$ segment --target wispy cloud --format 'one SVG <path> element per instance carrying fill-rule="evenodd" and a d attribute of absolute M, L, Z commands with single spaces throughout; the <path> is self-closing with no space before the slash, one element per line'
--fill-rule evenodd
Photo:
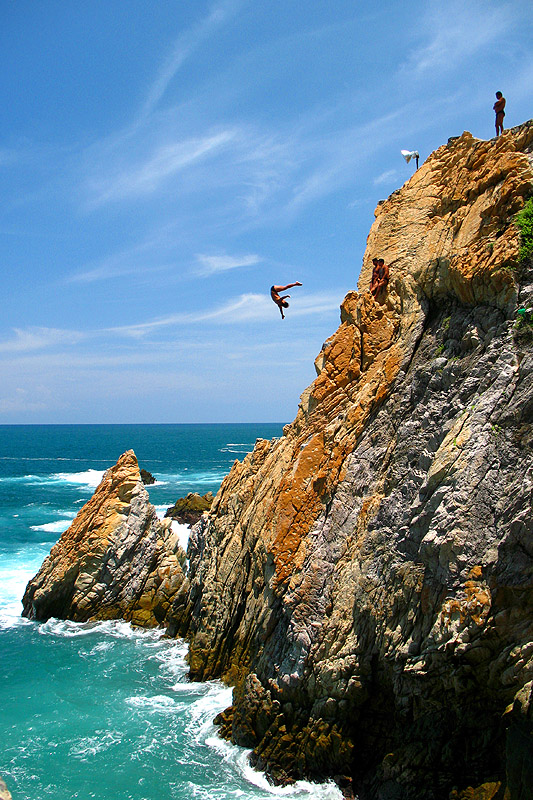
<path fill-rule="evenodd" d="M 376 177 L 373 181 L 374 185 L 380 185 L 389 184 L 397 180 L 398 176 L 398 170 L 394 169 L 389 170 L 385 171 Z"/>
<path fill-rule="evenodd" d="M 141 338 L 154 331 L 172 326 L 191 325 L 212 321 L 225 322 L 258 319 L 264 316 L 264 311 L 268 307 L 267 300 L 263 295 L 249 293 L 239 297 L 211 310 L 186 313 L 177 313 L 142 323 L 112 328 L 109 332 L 137 338 Z"/>
<path fill-rule="evenodd" d="M 163 226 L 151 233 L 138 243 L 103 258 L 88 263 L 80 270 L 67 277 L 66 283 L 91 283 L 99 281 L 104 281 L 126 276 L 152 276 L 156 273 L 169 270 L 175 261 L 176 243 L 169 226 Z"/>
<path fill-rule="evenodd" d="M 403 67 L 404 71 L 420 77 L 433 70 L 456 69 L 461 62 L 476 56 L 480 50 L 487 48 L 500 41 L 505 32 L 516 23 L 516 16 L 511 5 L 503 3 L 497 4 L 475 0 L 465 4 L 462 0 L 453 0 L 445 5 L 433 0 L 428 5 L 426 15 L 417 22 L 418 29 L 425 37 L 425 43 L 413 50 Z"/>
<path fill-rule="evenodd" d="M 27 412 L 33 412 L 43 410 L 47 408 L 51 405 L 51 399 L 57 404 L 57 397 L 52 397 L 53 394 L 40 385 L 38 393 L 21 387 L 17 387 L 6 393 L 0 396 L 0 415 Z M 46 400 L 42 399 L 46 396 Z"/>
<path fill-rule="evenodd" d="M 113 175 L 92 179 L 89 184 L 89 190 L 93 196 L 92 205 L 150 194 L 157 190 L 164 181 L 191 166 L 218 153 L 236 137 L 236 131 L 224 130 L 198 137 L 177 141 L 169 141 L 153 150 L 142 160 L 122 168 Z"/>
<path fill-rule="evenodd" d="M 205 277 L 218 273 L 258 264 L 261 260 L 259 256 L 253 254 L 235 257 L 225 255 L 211 256 L 199 254 L 197 256 L 198 265 L 195 270 L 195 274 Z"/>
<path fill-rule="evenodd" d="M 75 331 L 50 328 L 31 327 L 24 329 L 13 329 L 14 336 L 11 339 L 0 341 L 0 353 L 18 353 L 20 354 L 37 350 L 41 350 L 60 345 L 70 345 L 78 343 L 83 337 L 82 333 Z"/>
<path fill-rule="evenodd" d="M 404 109 L 394 109 L 389 113 L 364 124 L 351 125 L 335 131 L 326 138 L 320 138 L 316 133 L 313 140 L 312 131 L 308 131 L 306 147 L 309 153 L 309 168 L 295 180 L 291 197 L 283 210 L 286 214 L 293 214 L 318 199 L 354 182 L 358 169 L 366 165 L 370 156 L 394 135 L 394 125 L 405 113 Z"/>
<path fill-rule="evenodd" d="M 239 296 L 218 307 L 204 311 L 174 314 L 141 323 L 108 329 L 108 332 L 140 339 L 157 330 L 175 326 L 192 325 L 210 322 L 225 324 L 238 324 L 251 321 L 266 322 L 277 318 L 277 309 L 268 296 L 262 294 L 248 293 Z M 296 316 L 317 316 L 339 309 L 343 293 L 331 291 L 327 293 L 315 294 L 291 298 L 291 315 Z"/>
<path fill-rule="evenodd" d="M 234 15 L 242 4 L 242 0 L 226 0 L 214 4 L 208 14 L 190 29 L 180 34 L 175 41 L 172 49 L 159 71 L 150 88 L 139 114 L 141 120 L 149 116 L 161 100 L 172 81 L 185 61 L 212 35 L 230 18 Z"/>

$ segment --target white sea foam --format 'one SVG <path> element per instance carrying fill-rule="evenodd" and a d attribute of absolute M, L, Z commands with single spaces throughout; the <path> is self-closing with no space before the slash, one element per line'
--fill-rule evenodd
<path fill-rule="evenodd" d="M 93 646 L 90 650 L 85 653 L 89 656 L 93 656 L 99 653 L 106 652 L 114 648 L 114 643 L 109 641 L 102 641 Z"/>
<path fill-rule="evenodd" d="M 137 639 L 142 638 L 148 641 L 158 640 L 164 635 L 164 631 L 158 628 L 149 630 L 140 628 L 132 627 L 130 623 L 119 620 L 109 620 L 89 622 L 76 622 L 69 620 L 61 620 L 51 617 L 48 621 L 39 626 L 39 633 L 66 638 L 85 637 L 95 634 L 104 634 L 119 639 Z"/>
<path fill-rule="evenodd" d="M 104 474 L 105 470 L 99 470 L 89 469 L 82 472 L 66 473 L 68 472 L 56 473 L 49 475 L 43 475 L 29 474 L 22 476 L 11 476 L 0 478 L 0 482 L 8 483 L 23 484 L 31 484 L 43 486 L 47 486 L 60 483 L 64 483 L 95 488 L 100 482 Z"/>
<path fill-rule="evenodd" d="M 221 449 L 220 447 L 220 452 L 234 454 L 238 455 L 245 454 L 245 455 L 249 453 L 253 450 L 253 445 L 248 446 L 244 445 L 243 446 L 235 445 L 227 445 Z"/>
<path fill-rule="evenodd" d="M 277 786 L 270 783 L 264 773 L 254 769 L 250 763 L 251 750 L 235 746 L 216 736 L 206 739 L 206 745 L 214 748 L 225 762 L 231 764 L 236 772 L 240 774 L 248 783 L 258 788 L 267 795 L 279 797 L 293 798 L 297 800 L 308 798 L 315 800 L 342 800 L 342 793 L 332 781 L 320 784 L 304 780 L 297 781 L 293 784 L 285 786 Z"/>
<path fill-rule="evenodd" d="M 101 481 L 104 474 L 104 470 L 99 470 L 89 469 L 85 471 L 73 473 L 57 473 L 52 475 L 50 479 L 57 481 L 63 481 L 70 484 L 83 485 L 93 488 L 97 487 Z"/>
<path fill-rule="evenodd" d="M 249 758 L 251 751 L 229 743 L 218 736 L 212 719 L 230 705 L 232 701 L 232 690 L 217 682 L 198 684 L 204 688 L 204 694 L 187 709 L 190 719 L 187 731 L 190 737 L 199 745 L 203 744 L 215 750 L 221 759 L 249 785 L 255 787 L 254 798 L 274 796 L 300 800 L 305 798 L 316 800 L 341 800 L 343 794 L 333 782 L 318 784 L 302 780 L 288 786 L 275 786 L 270 784 L 265 774 L 254 769 L 250 764 Z M 239 789 L 230 794 L 235 797 L 239 796 Z"/>
<path fill-rule="evenodd" d="M 180 523 L 175 520 L 171 520 L 171 529 L 178 537 L 180 546 L 186 551 L 188 544 L 190 532 L 190 526 L 185 524 Z M 166 511 L 168 510 L 169 506 L 155 506 L 156 514 L 160 520 L 164 519 Z"/>
<path fill-rule="evenodd" d="M 43 559 L 44 551 L 39 548 L 35 548 L 21 554 L 3 555 L 0 570 L 0 629 L 5 629 L 30 624 L 28 620 L 21 618 L 22 608 L 21 601 L 27 583 L 37 572 Z"/>
<path fill-rule="evenodd" d="M 158 474 L 158 480 L 165 484 L 176 485 L 185 483 L 189 486 L 199 486 L 209 484 L 220 483 L 227 473 L 227 469 L 214 471 L 189 471 L 185 468 L 182 473 L 162 473 Z M 191 489 L 186 490 L 191 492 Z"/>
<path fill-rule="evenodd" d="M 230 705 L 232 701 L 232 689 L 217 681 L 202 684 L 205 688 L 205 693 L 190 707 L 189 711 L 190 721 L 187 727 L 187 731 L 190 737 L 199 744 L 204 744 L 215 734 L 216 729 L 213 723 L 214 717 Z"/>
<path fill-rule="evenodd" d="M 188 544 L 190 533 L 190 528 L 188 525 L 182 524 L 174 520 L 171 523 L 171 529 L 178 537 L 179 543 L 183 550 L 187 551 Z"/>
<path fill-rule="evenodd" d="M 123 733 L 118 731 L 107 731 L 102 735 L 87 737 L 83 737 L 77 740 L 73 741 L 70 748 L 69 755 L 79 760 L 85 761 L 92 757 L 98 753 L 107 750 L 115 744 L 121 743 L 123 739 Z"/>
<path fill-rule="evenodd" d="M 173 698 L 163 695 L 154 695 L 152 696 L 138 695 L 126 699 L 126 703 L 133 707 L 156 713 L 174 714 L 176 712 L 178 705 L 177 701 Z"/>
<path fill-rule="evenodd" d="M 74 514 L 68 519 L 62 519 L 40 525 L 34 525 L 30 526 L 32 530 L 49 532 L 54 533 L 63 533 L 70 525 L 75 515 Z"/>

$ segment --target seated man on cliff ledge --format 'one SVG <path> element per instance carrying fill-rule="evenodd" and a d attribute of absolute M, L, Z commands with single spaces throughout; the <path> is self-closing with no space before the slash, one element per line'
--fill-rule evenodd
<path fill-rule="evenodd" d="M 373 269 L 370 287 L 370 291 L 375 298 L 377 298 L 378 294 L 387 287 L 389 280 L 389 267 L 384 263 L 384 259 L 373 259 L 374 268 Z"/>

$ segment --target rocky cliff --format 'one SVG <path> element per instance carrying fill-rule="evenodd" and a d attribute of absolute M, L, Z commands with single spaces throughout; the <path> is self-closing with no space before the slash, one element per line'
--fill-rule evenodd
<path fill-rule="evenodd" d="M 160 523 L 144 487 L 134 451 L 127 451 L 115 466 L 107 471 L 91 499 L 80 511 L 72 524 L 52 549 L 37 575 L 28 584 L 23 599 L 23 615 L 40 621 L 53 617 L 78 621 L 121 618 L 149 628 L 163 622 L 171 603 L 184 580 L 183 568 L 185 554 L 170 527 L 170 520 Z"/>
<path fill-rule="evenodd" d="M 352 778 L 361 798 L 445 798 L 456 787 L 455 797 L 492 797 L 531 798 L 532 794 L 533 564 L 532 518 L 533 360 L 530 340 L 514 335 L 516 305 L 533 304 L 532 265 L 519 263 L 520 233 L 513 220 L 533 188 L 533 122 L 486 143 L 466 134 L 435 151 L 403 187 L 377 207 L 357 292 L 348 294 L 341 306 L 341 325 L 316 358 L 317 380 L 303 393 L 297 416 L 279 441 L 258 441 L 253 452 L 226 477 L 210 512 L 191 537 L 188 600 L 178 599 L 170 613 L 171 631 L 190 636 L 190 673 L 197 678 L 221 676 L 235 684 L 234 705 L 221 717 L 223 731 L 237 742 L 254 748 L 254 761 L 279 779 L 342 774 Z M 373 256 L 382 256 L 390 266 L 389 290 L 375 300 L 368 291 Z"/>
<path fill-rule="evenodd" d="M 360 800 L 525 799 L 533 797 L 533 548 L 531 506 L 533 479 L 533 331 L 527 320 L 516 330 L 516 308 L 533 305 L 533 267 L 519 258 L 520 234 L 514 219 L 533 190 L 533 125 L 532 121 L 486 143 L 466 134 L 438 149 L 401 189 L 377 207 L 357 292 L 350 292 L 341 305 L 341 325 L 316 358 L 317 379 L 302 395 L 298 413 L 280 440 L 258 441 L 253 452 L 231 469 L 209 511 L 191 532 L 188 576 L 181 574 L 182 558 L 150 513 L 132 453 L 124 456 L 55 548 L 25 594 L 25 613 L 42 619 L 51 614 L 79 619 L 120 615 L 140 624 L 166 623 L 169 633 L 190 639 L 189 661 L 192 678 L 221 677 L 235 685 L 233 704 L 220 718 L 222 734 L 253 748 L 253 761 L 277 779 L 335 776 L 346 786 L 352 781 Z M 389 289 L 374 299 L 368 290 L 373 256 L 382 256 L 390 266 Z"/>

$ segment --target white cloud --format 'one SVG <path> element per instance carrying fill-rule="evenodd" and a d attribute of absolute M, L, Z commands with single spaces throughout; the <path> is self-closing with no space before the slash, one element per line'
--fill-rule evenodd
<path fill-rule="evenodd" d="M 14 337 L 8 340 L 0 342 L 0 353 L 22 353 L 45 349 L 55 345 L 75 344 L 83 338 L 83 334 L 75 331 L 49 328 L 31 327 L 24 329 L 13 329 Z"/>
<path fill-rule="evenodd" d="M 390 169 L 382 173 L 373 180 L 374 185 L 390 184 L 397 179 L 398 175 L 398 170 L 394 169 Z"/>
<path fill-rule="evenodd" d="M 199 254 L 197 258 L 199 265 L 195 271 L 198 275 L 207 277 L 214 274 L 244 267 L 253 266 L 261 261 L 258 255 L 251 254 L 238 257 L 226 256 L 210 256 Z"/>
<path fill-rule="evenodd" d="M 57 404 L 57 397 L 52 398 L 51 393 L 40 386 L 38 392 L 28 390 L 28 389 L 17 387 L 9 394 L 0 397 L 0 415 L 25 412 L 34 412 L 47 409 L 51 404 L 50 400 L 54 399 Z"/>
<path fill-rule="evenodd" d="M 426 42 L 412 52 L 404 66 L 404 71 L 419 76 L 434 70 L 455 69 L 464 61 L 476 56 L 480 50 L 488 48 L 500 42 L 505 32 L 516 23 L 516 17 L 511 6 L 507 4 L 494 4 L 472 0 L 466 4 L 463 0 L 452 0 L 445 5 L 434 0 L 429 5 L 425 17 L 417 21 L 417 28 L 426 37 Z"/>
<path fill-rule="evenodd" d="M 334 311 L 339 311 L 341 302 L 344 298 L 344 293 L 341 292 L 329 291 L 324 293 L 305 295 L 291 298 L 290 314 L 294 316 L 317 316 Z"/>
<path fill-rule="evenodd" d="M 235 14 L 243 2 L 227 1 L 215 3 L 208 14 L 195 26 L 179 35 L 175 41 L 172 50 L 159 71 L 148 92 L 139 117 L 144 118 L 151 114 L 162 98 L 170 84 L 183 64 L 203 42 L 207 40 L 225 21 Z"/>
<path fill-rule="evenodd" d="M 295 213 L 303 207 L 347 185 L 352 184 L 357 177 L 357 170 L 368 162 L 371 155 L 382 147 L 384 143 L 395 135 L 395 125 L 400 118 L 406 114 L 405 109 L 398 109 L 362 125 L 357 124 L 336 131 L 326 138 L 319 137 L 311 131 L 306 132 L 309 167 L 306 174 L 302 175 L 299 180 L 295 180 L 292 196 L 282 213 Z"/>
<path fill-rule="evenodd" d="M 175 253 L 177 245 L 170 226 L 163 226 L 138 243 L 101 259 L 89 263 L 81 270 L 71 275 L 66 279 L 68 283 L 89 283 L 131 275 L 143 276 L 165 271 L 171 268 L 175 262 Z"/>
<path fill-rule="evenodd" d="M 137 260 L 135 263 L 117 261 L 113 256 L 108 259 L 104 259 L 95 266 L 82 272 L 76 273 L 70 276 L 66 282 L 81 283 L 90 283 L 105 280 L 110 280 L 118 277 L 133 276 L 133 275 L 142 276 L 148 273 L 150 276 L 158 272 L 166 272 L 172 267 L 171 263 L 152 265 L 148 265 Z"/>
<path fill-rule="evenodd" d="M 140 162 L 133 163 L 110 177 L 90 180 L 89 189 L 94 196 L 93 205 L 150 194 L 157 190 L 164 181 L 179 172 L 218 153 L 236 137 L 236 131 L 225 130 L 220 132 L 176 142 L 171 140 L 159 147 Z"/>
<path fill-rule="evenodd" d="M 246 293 L 239 296 L 218 307 L 206 311 L 175 314 L 141 323 L 108 329 L 109 332 L 139 339 L 159 329 L 169 328 L 173 326 L 192 325 L 209 322 L 224 324 L 238 324 L 251 321 L 266 322 L 276 318 L 277 309 L 267 294 Z M 330 291 L 325 293 L 295 296 L 291 298 L 291 315 L 296 316 L 317 316 L 339 309 L 343 294 L 339 292 Z"/>

